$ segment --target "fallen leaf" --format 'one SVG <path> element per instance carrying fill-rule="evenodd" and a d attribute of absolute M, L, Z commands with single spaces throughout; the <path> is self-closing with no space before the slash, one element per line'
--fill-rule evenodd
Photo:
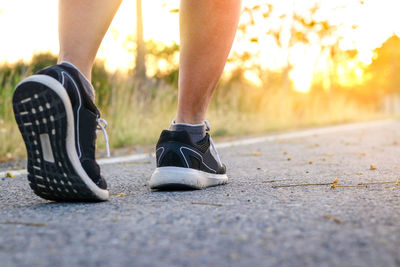
<path fill-rule="evenodd" d="M 288 154 L 285 150 L 283 153 L 283 155 L 287 155 Z"/>
<path fill-rule="evenodd" d="M 17 176 L 11 172 L 6 172 L 5 176 L 9 178 L 13 178 Z"/>
<path fill-rule="evenodd" d="M 254 156 L 261 156 L 261 152 L 257 151 L 253 152 L 249 155 Z"/>
<path fill-rule="evenodd" d="M 290 161 L 292 159 L 289 157 L 288 156 L 287 161 Z"/>
<path fill-rule="evenodd" d="M 326 158 L 323 158 L 320 160 L 325 161 L 326 161 Z"/>
<path fill-rule="evenodd" d="M 335 178 L 333 182 L 333 184 L 338 184 L 339 180 L 338 178 Z"/>
<path fill-rule="evenodd" d="M 370 164 L 370 168 L 368 169 L 372 170 L 376 170 L 377 169 L 376 166 L 375 166 L 372 164 Z"/>
<path fill-rule="evenodd" d="M 366 156 L 366 153 L 363 152 L 358 155 L 362 156 Z"/>
<path fill-rule="evenodd" d="M 123 193 L 118 193 L 116 196 L 120 197 L 124 197 L 126 195 Z"/>

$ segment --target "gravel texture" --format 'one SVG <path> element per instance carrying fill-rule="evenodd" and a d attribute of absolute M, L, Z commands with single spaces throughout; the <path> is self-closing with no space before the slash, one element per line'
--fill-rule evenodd
<path fill-rule="evenodd" d="M 79 204 L 53 203 L 40 199 L 32 193 L 24 176 L 0 179 L 0 266 L 168 266 L 381 266 L 400 266 L 400 187 L 394 183 L 369 185 L 360 187 L 337 187 L 332 189 L 330 185 L 317 185 L 273 188 L 278 185 L 312 183 L 331 183 L 338 177 L 338 185 L 356 185 L 360 183 L 394 181 L 400 178 L 400 122 L 395 121 L 380 127 L 371 127 L 367 129 L 333 133 L 301 138 L 219 149 L 221 156 L 228 168 L 229 184 L 200 191 L 156 192 L 149 191 L 148 180 L 154 168 L 154 160 L 102 166 L 103 173 L 109 182 L 112 195 L 110 201 L 96 204 Z"/>

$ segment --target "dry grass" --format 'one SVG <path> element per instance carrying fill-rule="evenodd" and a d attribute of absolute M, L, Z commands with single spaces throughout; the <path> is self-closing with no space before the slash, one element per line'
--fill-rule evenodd
<path fill-rule="evenodd" d="M 321 92 L 306 94 L 279 90 L 277 85 L 270 81 L 265 81 L 267 88 L 256 88 L 238 79 L 221 83 L 214 96 L 207 118 L 211 123 L 213 136 L 234 136 L 265 133 L 269 131 L 310 126 L 332 124 L 354 121 L 359 121 L 382 118 L 375 107 L 357 102 L 344 95 Z M 112 148 L 116 148 L 138 144 L 154 144 L 158 138 L 161 130 L 167 128 L 175 115 L 177 100 L 177 90 L 174 86 L 158 81 L 151 81 L 144 91 L 139 89 L 131 79 L 122 75 L 102 73 L 95 76 L 94 86 L 99 89 L 97 93 L 97 101 L 103 116 L 109 122 L 107 130 Z M 24 145 L 14 121 L 12 113 L 11 98 L 12 92 L 17 82 L 30 73 L 20 71 L 0 80 L 0 160 L 3 161 L 25 156 Z M 99 135 L 98 148 L 104 149 L 104 139 Z M 0 68 L 0 79 L 3 73 Z"/>

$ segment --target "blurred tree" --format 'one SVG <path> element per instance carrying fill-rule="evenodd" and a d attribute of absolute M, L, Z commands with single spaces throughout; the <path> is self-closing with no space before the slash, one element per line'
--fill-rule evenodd
<path fill-rule="evenodd" d="M 142 4 L 142 0 L 136 0 L 136 43 L 137 41 L 136 50 L 136 56 L 135 73 L 135 77 L 138 82 L 146 81 L 147 80 L 146 71 L 146 66 L 145 59 L 146 49 L 144 40 L 143 35 L 143 25 Z"/>
<path fill-rule="evenodd" d="M 152 76 L 165 80 L 169 84 L 173 85 L 177 88 L 178 84 L 179 60 L 179 44 L 175 43 L 168 45 L 152 40 L 148 40 L 150 41 L 146 41 L 146 46 L 148 55 L 147 59 L 149 66 L 151 66 L 150 72 L 152 73 Z"/>
<path fill-rule="evenodd" d="M 232 54 L 231 61 L 238 61 L 238 67 L 244 71 L 251 70 L 261 77 L 265 71 L 259 68 L 262 64 L 260 54 L 263 49 L 269 49 L 264 45 L 271 45 L 271 38 L 280 50 L 283 56 L 282 62 L 285 62 L 281 70 L 283 78 L 282 87 L 285 91 L 289 90 L 291 86 L 290 73 L 293 67 L 293 51 L 300 45 L 307 47 L 314 47 L 319 50 L 319 55 L 315 60 L 314 65 L 314 69 L 321 56 L 332 58 L 336 56 L 335 52 L 339 49 L 340 35 L 339 30 L 343 30 L 343 26 L 355 31 L 356 26 L 352 25 L 336 24 L 332 24 L 329 19 L 324 14 L 333 12 L 339 15 L 342 10 L 346 8 L 345 6 L 338 6 L 334 8 L 330 6 L 322 6 L 321 1 L 310 1 L 309 8 L 304 8 L 305 4 L 297 5 L 295 0 L 285 1 L 287 8 L 276 8 L 277 5 L 275 0 L 268 0 L 263 3 L 244 8 L 238 34 L 238 41 L 246 45 L 247 49 Z M 332 64 L 331 60 L 326 60 L 327 64 Z M 334 75 L 330 75 L 329 80 L 333 79 Z M 327 69 L 334 71 L 333 67 Z M 358 0 L 351 1 L 357 3 Z"/>
<path fill-rule="evenodd" d="M 151 40 L 145 41 L 146 51 L 146 67 L 148 75 L 153 78 L 153 77 L 165 80 L 170 84 L 177 85 L 178 72 L 179 64 L 179 45 L 175 43 L 169 45 L 149 39 Z M 124 48 L 129 52 L 134 53 L 136 40 L 133 35 L 128 35 L 124 43 Z M 149 81 L 148 77 L 147 79 L 148 83 Z"/>
<path fill-rule="evenodd" d="M 400 77 L 399 73 L 400 69 L 400 39 L 397 35 L 393 35 L 382 44 L 382 46 L 374 50 L 374 58 L 372 62 L 368 67 L 366 71 L 367 76 L 369 76 L 368 83 L 368 87 L 380 94 L 395 93 L 400 93 Z M 368 90 L 365 87 L 364 90 Z"/>

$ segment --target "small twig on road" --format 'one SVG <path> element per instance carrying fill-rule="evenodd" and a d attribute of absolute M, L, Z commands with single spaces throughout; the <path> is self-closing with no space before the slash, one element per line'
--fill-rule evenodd
<path fill-rule="evenodd" d="M 271 187 L 273 188 L 290 187 L 305 186 L 312 186 L 329 185 L 336 185 L 338 182 L 338 178 L 335 178 L 333 182 L 321 183 L 307 183 L 297 184 L 281 185 L 277 185 Z"/>
<path fill-rule="evenodd" d="M 270 180 L 262 181 L 262 183 L 270 183 L 284 181 L 292 180 L 290 179 L 277 179 L 275 180 Z"/>
<path fill-rule="evenodd" d="M 333 189 L 341 187 L 343 188 L 346 187 L 367 187 L 367 185 L 340 185 L 332 184 L 331 187 Z"/>
<path fill-rule="evenodd" d="M 376 182 L 372 182 L 360 183 L 357 185 L 367 185 L 382 184 L 390 184 L 394 183 L 395 184 L 399 182 L 400 181 L 396 180 L 394 181 L 390 181 Z"/>
<path fill-rule="evenodd" d="M 323 217 L 339 224 L 343 224 L 344 222 L 344 221 L 339 219 L 332 215 L 328 214 L 324 214 Z"/>
<path fill-rule="evenodd" d="M 5 222 L 1 222 L 0 224 L 4 224 L 17 225 L 34 226 L 39 227 L 43 227 L 48 225 L 46 224 L 39 223 L 25 222 L 19 222 L 11 221 L 7 221 Z"/>
<path fill-rule="evenodd" d="M 212 203 L 198 202 L 191 202 L 191 204 L 196 205 L 201 205 L 216 206 L 223 206 L 223 204 L 216 203 Z"/>
<path fill-rule="evenodd" d="M 305 186 L 310 186 L 327 185 L 332 185 L 332 183 L 305 183 L 301 184 L 295 184 L 281 185 L 277 185 L 271 187 L 273 188 L 290 187 Z"/>
<path fill-rule="evenodd" d="M 391 184 L 400 185 L 400 178 L 399 180 L 391 181 L 373 182 L 360 183 L 356 185 L 337 185 L 335 184 L 330 187 L 333 189 L 339 187 L 367 187 L 368 185 L 383 184 Z"/>

